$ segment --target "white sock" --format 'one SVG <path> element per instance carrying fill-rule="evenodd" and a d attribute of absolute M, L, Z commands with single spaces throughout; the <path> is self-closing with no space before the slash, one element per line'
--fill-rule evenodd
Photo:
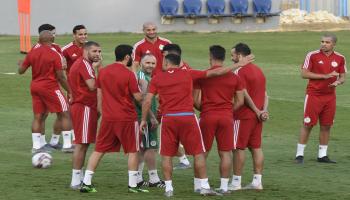
<path fill-rule="evenodd" d="M 140 164 L 139 162 L 138 169 L 137 183 L 139 183 L 143 181 L 143 176 L 144 162 L 141 162 Z"/>
<path fill-rule="evenodd" d="M 160 181 L 160 179 L 158 175 L 156 168 L 155 170 L 150 170 L 148 171 L 149 177 L 149 182 L 152 183 L 156 183 Z"/>
<path fill-rule="evenodd" d="M 179 157 L 179 161 L 184 164 L 187 165 L 191 164 L 190 163 L 186 155 L 184 154 L 183 156 Z"/>
<path fill-rule="evenodd" d="M 41 147 L 41 142 L 40 144 L 41 138 L 41 133 L 32 133 L 32 137 L 33 147 L 31 148 L 36 149 L 40 149 Z"/>
<path fill-rule="evenodd" d="M 89 170 L 87 170 L 86 169 L 85 174 L 83 182 L 85 185 L 91 185 L 91 182 L 94 172 Z"/>
<path fill-rule="evenodd" d="M 327 151 L 328 145 L 319 145 L 318 158 L 323 158 L 321 157 L 327 156 Z"/>
<path fill-rule="evenodd" d="M 52 134 L 52 136 L 50 142 L 51 145 L 57 145 L 59 142 L 60 135 Z"/>
<path fill-rule="evenodd" d="M 73 169 L 72 171 L 72 175 L 71 186 L 79 185 L 81 182 L 81 176 L 82 170 Z"/>
<path fill-rule="evenodd" d="M 45 135 L 41 135 L 40 139 L 40 143 L 41 147 L 45 146 L 47 144 Z"/>
<path fill-rule="evenodd" d="M 304 150 L 306 146 L 306 144 L 299 144 L 298 142 L 297 146 L 297 150 L 296 157 L 299 156 L 304 156 Z"/>
<path fill-rule="evenodd" d="M 128 171 L 129 179 L 129 187 L 136 187 L 137 185 L 137 181 L 138 171 Z"/>
<path fill-rule="evenodd" d="M 202 189 L 201 188 L 201 183 L 199 178 L 194 178 L 194 191 Z"/>
<path fill-rule="evenodd" d="M 221 181 L 220 189 L 224 190 L 222 191 L 227 191 L 228 190 L 228 186 L 229 178 L 222 178 L 220 179 Z"/>
<path fill-rule="evenodd" d="M 84 168 L 82 168 L 81 171 L 80 178 L 80 182 L 83 182 L 84 178 Z"/>
<path fill-rule="evenodd" d="M 233 175 L 232 178 L 232 183 L 230 183 L 234 186 L 239 186 L 237 187 L 241 186 L 241 176 Z"/>
<path fill-rule="evenodd" d="M 62 131 L 63 141 L 63 148 L 70 148 L 72 146 L 71 139 L 71 131 Z"/>
<path fill-rule="evenodd" d="M 261 184 L 262 175 L 260 174 L 254 174 L 252 182 L 252 185 L 257 186 Z"/>
<path fill-rule="evenodd" d="M 165 192 L 172 191 L 174 190 L 172 184 L 172 180 L 167 180 L 169 181 L 164 181 L 165 183 L 166 188 L 165 186 Z"/>
<path fill-rule="evenodd" d="M 201 188 L 208 189 L 210 189 L 210 184 L 209 186 L 208 178 L 204 178 L 206 179 L 200 179 Z"/>

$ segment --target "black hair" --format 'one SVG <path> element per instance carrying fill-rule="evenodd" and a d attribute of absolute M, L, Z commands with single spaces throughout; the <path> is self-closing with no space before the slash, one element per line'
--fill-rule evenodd
<path fill-rule="evenodd" d="M 165 56 L 165 60 L 170 63 L 174 65 L 178 65 L 176 66 L 180 65 L 181 59 L 182 58 L 178 55 L 174 54 L 169 54 Z"/>
<path fill-rule="evenodd" d="M 87 28 L 83 25 L 76 25 L 75 27 L 74 25 L 73 32 L 75 35 L 77 31 L 82 29 L 86 29 Z"/>
<path fill-rule="evenodd" d="M 131 56 L 133 49 L 133 47 L 129 45 L 123 44 L 122 45 L 118 45 L 115 49 L 115 55 L 116 61 L 123 61 L 126 55 L 127 55 Z"/>
<path fill-rule="evenodd" d="M 38 33 L 41 34 L 39 33 L 45 30 L 51 31 L 55 29 L 56 29 L 53 25 L 49 24 L 43 24 L 38 27 Z"/>
<path fill-rule="evenodd" d="M 99 43 L 92 41 L 87 41 L 89 42 L 85 42 L 83 46 L 84 49 L 87 49 L 91 47 L 92 46 L 100 47 Z"/>
<path fill-rule="evenodd" d="M 181 56 L 182 51 L 179 45 L 177 44 L 168 44 L 164 46 L 162 50 L 163 51 L 167 51 L 170 55 L 170 53 L 172 54 L 176 54 L 180 56 Z"/>
<path fill-rule="evenodd" d="M 219 45 L 211 45 L 209 49 L 211 57 L 216 60 L 224 61 L 225 60 L 225 56 L 226 52 L 225 48 Z"/>
<path fill-rule="evenodd" d="M 244 56 L 250 55 L 251 54 L 251 50 L 247 44 L 241 43 L 236 44 L 233 48 L 234 48 L 236 53 L 239 54 L 243 55 Z"/>

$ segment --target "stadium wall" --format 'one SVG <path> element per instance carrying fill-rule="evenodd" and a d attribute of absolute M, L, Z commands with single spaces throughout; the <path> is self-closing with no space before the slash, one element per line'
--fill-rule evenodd
<path fill-rule="evenodd" d="M 191 25 L 186 24 L 183 19 L 176 19 L 174 24 L 168 25 L 162 25 L 159 10 L 159 0 L 104 0 L 100 1 L 92 0 L 61 0 L 57 1 L 49 0 L 32 0 L 31 5 L 31 34 L 37 35 L 37 27 L 41 24 L 46 23 L 50 23 L 56 26 L 58 34 L 71 33 L 73 25 L 82 24 L 86 25 L 90 33 L 113 32 L 141 32 L 142 24 L 146 21 L 152 21 L 159 25 L 159 32 L 172 31 L 196 31 L 200 32 L 219 31 L 235 31 L 239 32 L 246 31 L 256 31 L 273 30 L 278 29 L 279 17 L 272 17 L 268 19 L 266 23 L 258 24 L 255 22 L 255 18 L 248 18 L 244 19 L 242 24 L 232 24 L 230 18 L 224 18 L 220 24 L 208 24 L 208 20 L 204 18 L 198 19 L 197 24 Z M 0 34 L 4 34 L 19 35 L 19 30 L 17 8 L 17 0 L 1 0 L 2 4 L 0 11 L 3 16 L 0 21 Z M 280 9 L 281 0 L 272 0 L 273 3 L 271 12 L 278 12 Z M 206 0 L 202 0 L 203 4 L 202 13 L 207 13 L 205 4 Z M 248 13 L 252 13 L 252 0 L 249 0 L 249 8 Z M 226 8 L 225 13 L 229 13 L 229 7 L 228 0 L 226 0 Z M 177 0 L 181 3 L 179 13 L 182 13 L 182 0 Z"/>

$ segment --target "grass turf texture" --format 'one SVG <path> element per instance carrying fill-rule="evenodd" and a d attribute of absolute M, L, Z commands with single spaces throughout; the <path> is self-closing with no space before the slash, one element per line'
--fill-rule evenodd
<path fill-rule="evenodd" d="M 350 110 L 350 91 L 348 83 L 337 88 L 337 110 L 335 126 L 333 127 L 328 151 L 331 158 L 339 162 L 335 165 L 316 163 L 318 144 L 318 127 L 314 128 L 308 145 L 306 149 L 304 165 L 297 165 L 293 163 L 302 117 L 305 86 L 307 81 L 300 78 L 299 69 L 307 52 L 319 48 L 321 33 L 313 32 L 290 32 L 288 33 L 169 33 L 161 35 L 181 45 L 183 49 L 183 58 L 193 67 L 203 69 L 208 66 L 208 46 L 215 44 L 223 45 L 228 50 L 226 64 L 230 64 L 229 50 L 236 42 L 244 42 L 250 45 L 256 57 L 255 63 L 262 67 L 266 75 L 270 104 L 269 108 L 271 119 L 265 124 L 263 136 L 263 147 L 265 155 L 265 168 L 263 178 L 264 191 L 260 192 L 250 191 L 240 191 L 219 199 L 347 199 L 350 195 L 348 187 L 350 178 L 349 171 L 350 162 L 349 149 L 349 138 L 348 134 L 350 127 L 348 121 Z M 41 170 L 31 167 L 31 132 L 30 128 L 32 119 L 31 100 L 29 89 L 31 76 L 29 71 L 23 76 L 2 74 L 17 71 L 17 60 L 25 57 L 19 53 L 19 44 L 18 37 L 10 36 L 0 36 L 0 122 L 0 151 L 1 155 L 0 164 L 0 199 L 142 199 L 157 199 L 163 197 L 163 189 L 151 189 L 149 194 L 127 194 L 127 166 L 126 157 L 122 154 L 107 154 L 103 159 L 95 174 L 93 181 L 97 187 L 98 193 L 90 194 L 83 194 L 69 189 L 71 174 L 71 154 L 64 154 L 60 152 L 53 152 L 53 166 L 46 170 Z M 90 34 L 88 39 L 101 43 L 105 65 L 113 62 L 114 47 L 118 44 L 133 44 L 144 36 L 138 34 Z M 176 199 L 203 199 L 198 195 L 193 193 L 193 170 L 174 171 L 173 181 Z M 210 182 L 213 187 L 220 187 L 218 168 L 219 162 L 215 146 L 208 160 L 208 173 Z M 336 32 L 339 39 L 337 50 L 346 56 L 349 56 L 350 37 L 348 32 Z M 247 152 L 247 160 L 242 181 L 243 185 L 248 184 L 252 177 L 251 157 Z M 54 115 L 50 115 L 46 125 L 47 141 L 51 136 Z M 71 41 L 71 35 L 57 36 L 56 43 L 63 45 Z M 176 158 L 173 163 L 178 163 Z"/>

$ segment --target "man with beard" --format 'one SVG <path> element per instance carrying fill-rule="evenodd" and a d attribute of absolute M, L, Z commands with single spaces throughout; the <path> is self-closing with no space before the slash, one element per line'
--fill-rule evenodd
<path fill-rule="evenodd" d="M 95 70 L 101 61 L 101 49 L 98 43 L 91 41 L 84 44 L 83 49 L 83 56 L 77 59 L 75 63 L 71 67 L 69 75 L 69 82 L 72 92 L 73 99 L 70 110 L 72 118 L 73 127 L 75 131 L 75 136 L 74 141 L 75 147 L 73 155 L 73 165 L 71 185 L 70 185 L 72 189 L 79 189 L 81 184 L 82 167 L 83 167 L 87 151 L 90 143 L 94 143 L 95 142 L 97 127 L 98 116 L 97 107 L 97 94 L 95 82 L 96 80 Z"/>
<path fill-rule="evenodd" d="M 97 136 L 95 149 L 89 159 L 82 186 L 80 192 L 97 192 L 91 181 L 93 175 L 101 159 L 105 153 L 112 152 L 119 152 L 122 144 L 125 155 L 128 154 L 128 161 L 129 187 L 128 191 L 132 193 L 145 192 L 149 192 L 138 187 L 137 186 L 138 163 L 139 139 L 139 129 L 137 119 L 137 114 L 135 108 L 134 101 L 141 102 L 142 96 L 134 73 L 128 69 L 132 64 L 132 47 L 128 45 L 120 45 L 115 48 L 115 54 L 116 62 L 101 69 L 97 81 L 97 93 L 98 103 L 97 107 L 102 116 L 99 132 Z"/>
<path fill-rule="evenodd" d="M 148 54 L 152 54 L 156 57 L 157 63 L 156 67 L 152 74 L 152 76 L 162 71 L 163 57 L 162 53 L 163 47 L 167 44 L 171 43 L 168 39 L 160 37 L 157 34 L 157 27 L 154 23 L 150 22 L 147 22 L 143 24 L 143 31 L 145 35 L 145 38 L 141 40 L 134 45 L 134 50 L 132 55 L 134 63 L 133 64 L 132 70 L 137 73 L 139 66 L 140 62 L 143 55 Z"/>
<path fill-rule="evenodd" d="M 70 69 L 74 62 L 83 55 L 83 46 L 86 41 L 87 41 L 87 31 L 84 25 L 76 25 L 73 29 L 73 41 L 68 44 L 62 48 L 62 53 L 65 58 L 67 62 L 67 67 L 66 72 L 67 76 L 68 76 Z"/>
<path fill-rule="evenodd" d="M 333 34 L 324 34 L 321 39 L 321 46 L 320 50 L 313 51 L 307 54 L 306 58 L 301 70 L 301 77 L 309 80 L 306 91 L 304 106 L 304 118 L 300 133 L 299 141 L 297 145 L 297 150 L 295 162 L 301 165 L 304 161 L 304 151 L 310 134 L 312 129 L 317 123 L 318 119 L 320 120 L 319 149 L 317 160 L 318 162 L 327 163 L 337 163 L 328 157 L 327 152 L 328 145 L 330 134 L 330 130 L 334 120 L 336 108 L 336 95 L 335 88 L 345 82 L 345 74 L 347 71 L 345 57 L 339 53 L 334 51 L 335 45 L 336 47 L 337 37 Z"/>

